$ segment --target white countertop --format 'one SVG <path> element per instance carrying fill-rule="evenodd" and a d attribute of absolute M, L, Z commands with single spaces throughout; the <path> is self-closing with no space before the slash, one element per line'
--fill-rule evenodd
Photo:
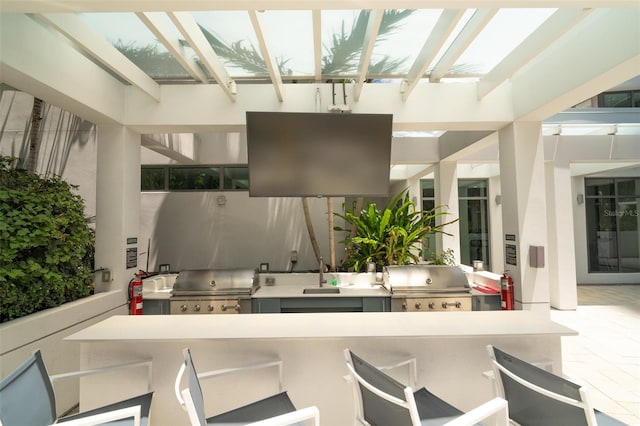
<path fill-rule="evenodd" d="M 551 321 L 547 314 L 528 311 L 487 311 L 483 312 L 430 312 L 400 313 L 396 312 L 376 313 L 317 313 L 295 314 L 225 315 L 178 315 L 114 316 L 69 336 L 65 340 L 85 342 L 108 341 L 174 341 L 197 340 L 240 340 L 253 339 L 262 340 L 287 339 L 357 338 L 448 337 L 552 335 L 564 336 L 577 335 L 576 331 Z"/>

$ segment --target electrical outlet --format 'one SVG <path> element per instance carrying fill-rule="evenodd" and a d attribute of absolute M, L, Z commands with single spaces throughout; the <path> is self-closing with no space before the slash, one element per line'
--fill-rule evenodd
<path fill-rule="evenodd" d="M 298 258 L 298 254 L 297 250 L 292 250 L 290 254 L 290 258 L 291 262 L 297 262 Z"/>
<path fill-rule="evenodd" d="M 111 271 L 109 270 L 106 270 L 102 271 L 102 281 L 105 282 L 110 282 L 111 280 Z"/>

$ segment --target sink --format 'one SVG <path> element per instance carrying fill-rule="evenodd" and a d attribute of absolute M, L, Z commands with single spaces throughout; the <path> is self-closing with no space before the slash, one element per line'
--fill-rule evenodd
<path fill-rule="evenodd" d="M 306 288 L 303 290 L 303 294 L 338 294 L 340 293 L 340 289 L 336 287 L 316 287 L 312 288 Z"/>

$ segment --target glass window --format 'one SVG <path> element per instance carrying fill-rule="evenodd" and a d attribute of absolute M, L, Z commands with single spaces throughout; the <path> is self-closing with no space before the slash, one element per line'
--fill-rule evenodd
<path fill-rule="evenodd" d="M 153 167 L 143 167 L 141 171 L 141 191 L 161 191 L 165 189 L 165 167 L 159 167 L 157 168 Z"/>
<path fill-rule="evenodd" d="M 600 196 L 613 195 L 615 190 L 614 183 L 614 179 L 585 179 L 586 191 L 586 196 Z"/>
<path fill-rule="evenodd" d="M 633 94 L 633 106 L 636 107 L 640 107 L 640 91 L 634 91 Z"/>
<path fill-rule="evenodd" d="M 220 169 L 217 167 L 171 167 L 169 173 L 169 190 L 200 190 L 204 189 L 209 190 L 216 189 L 220 189 Z"/>
<path fill-rule="evenodd" d="M 585 205 L 586 211 L 588 256 L 589 272 L 640 272 L 640 218 L 638 206 L 640 205 L 640 194 L 638 190 L 640 179 L 636 178 L 623 178 L 619 179 L 584 179 L 587 193 Z M 595 188 L 603 190 L 592 190 Z"/>
<path fill-rule="evenodd" d="M 224 167 L 224 173 L 223 171 L 224 181 L 224 190 L 249 190 L 249 176 L 248 167 Z"/>
<path fill-rule="evenodd" d="M 182 66 L 178 63 L 172 55 L 144 24 L 140 21 L 134 13 L 81 13 L 80 17 L 97 32 L 103 36 L 116 48 L 151 77 L 159 80 L 166 79 L 192 79 Z"/>
<path fill-rule="evenodd" d="M 466 179 L 458 179 L 459 203 L 460 254 L 460 263 L 471 266 L 474 260 L 481 260 L 486 265 L 490 265 L 489 238 L 488 185 L 486 180 Z"/>
<path fill-rule="evenodd" d="M 609 92 L 601 94 L 601 99 L 602 101 L 600 105 L 602 107 L 607 107 L 611 108 L 620 107 L 632 107 L 632 100 L 630 90 L 625 92 Z"/>
<path fill-rule="evenodd" d="M 424 179 L 420 181 L 422 196 L 422 211 L 427 212 L 433 210 L 435 207 L 434 179 Z M 436 256 L 436 242 L 434 234 L 429 234 L 423 244 L 423 259 L 428 260 Z"/>

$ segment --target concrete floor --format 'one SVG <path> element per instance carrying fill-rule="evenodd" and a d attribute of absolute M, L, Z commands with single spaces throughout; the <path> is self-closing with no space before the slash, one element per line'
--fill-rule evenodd
<path fill-rule="evenodd" d="M 562 337 L 563 374 L 575 382 L 589 386 L 594 406 L 601 411 L 632 425 L 640 425 L 640 285 L 578 285 L 578 308 L 574 311 L 551 310 L 551 319 L 578 331 L 579 336 Z"/>

